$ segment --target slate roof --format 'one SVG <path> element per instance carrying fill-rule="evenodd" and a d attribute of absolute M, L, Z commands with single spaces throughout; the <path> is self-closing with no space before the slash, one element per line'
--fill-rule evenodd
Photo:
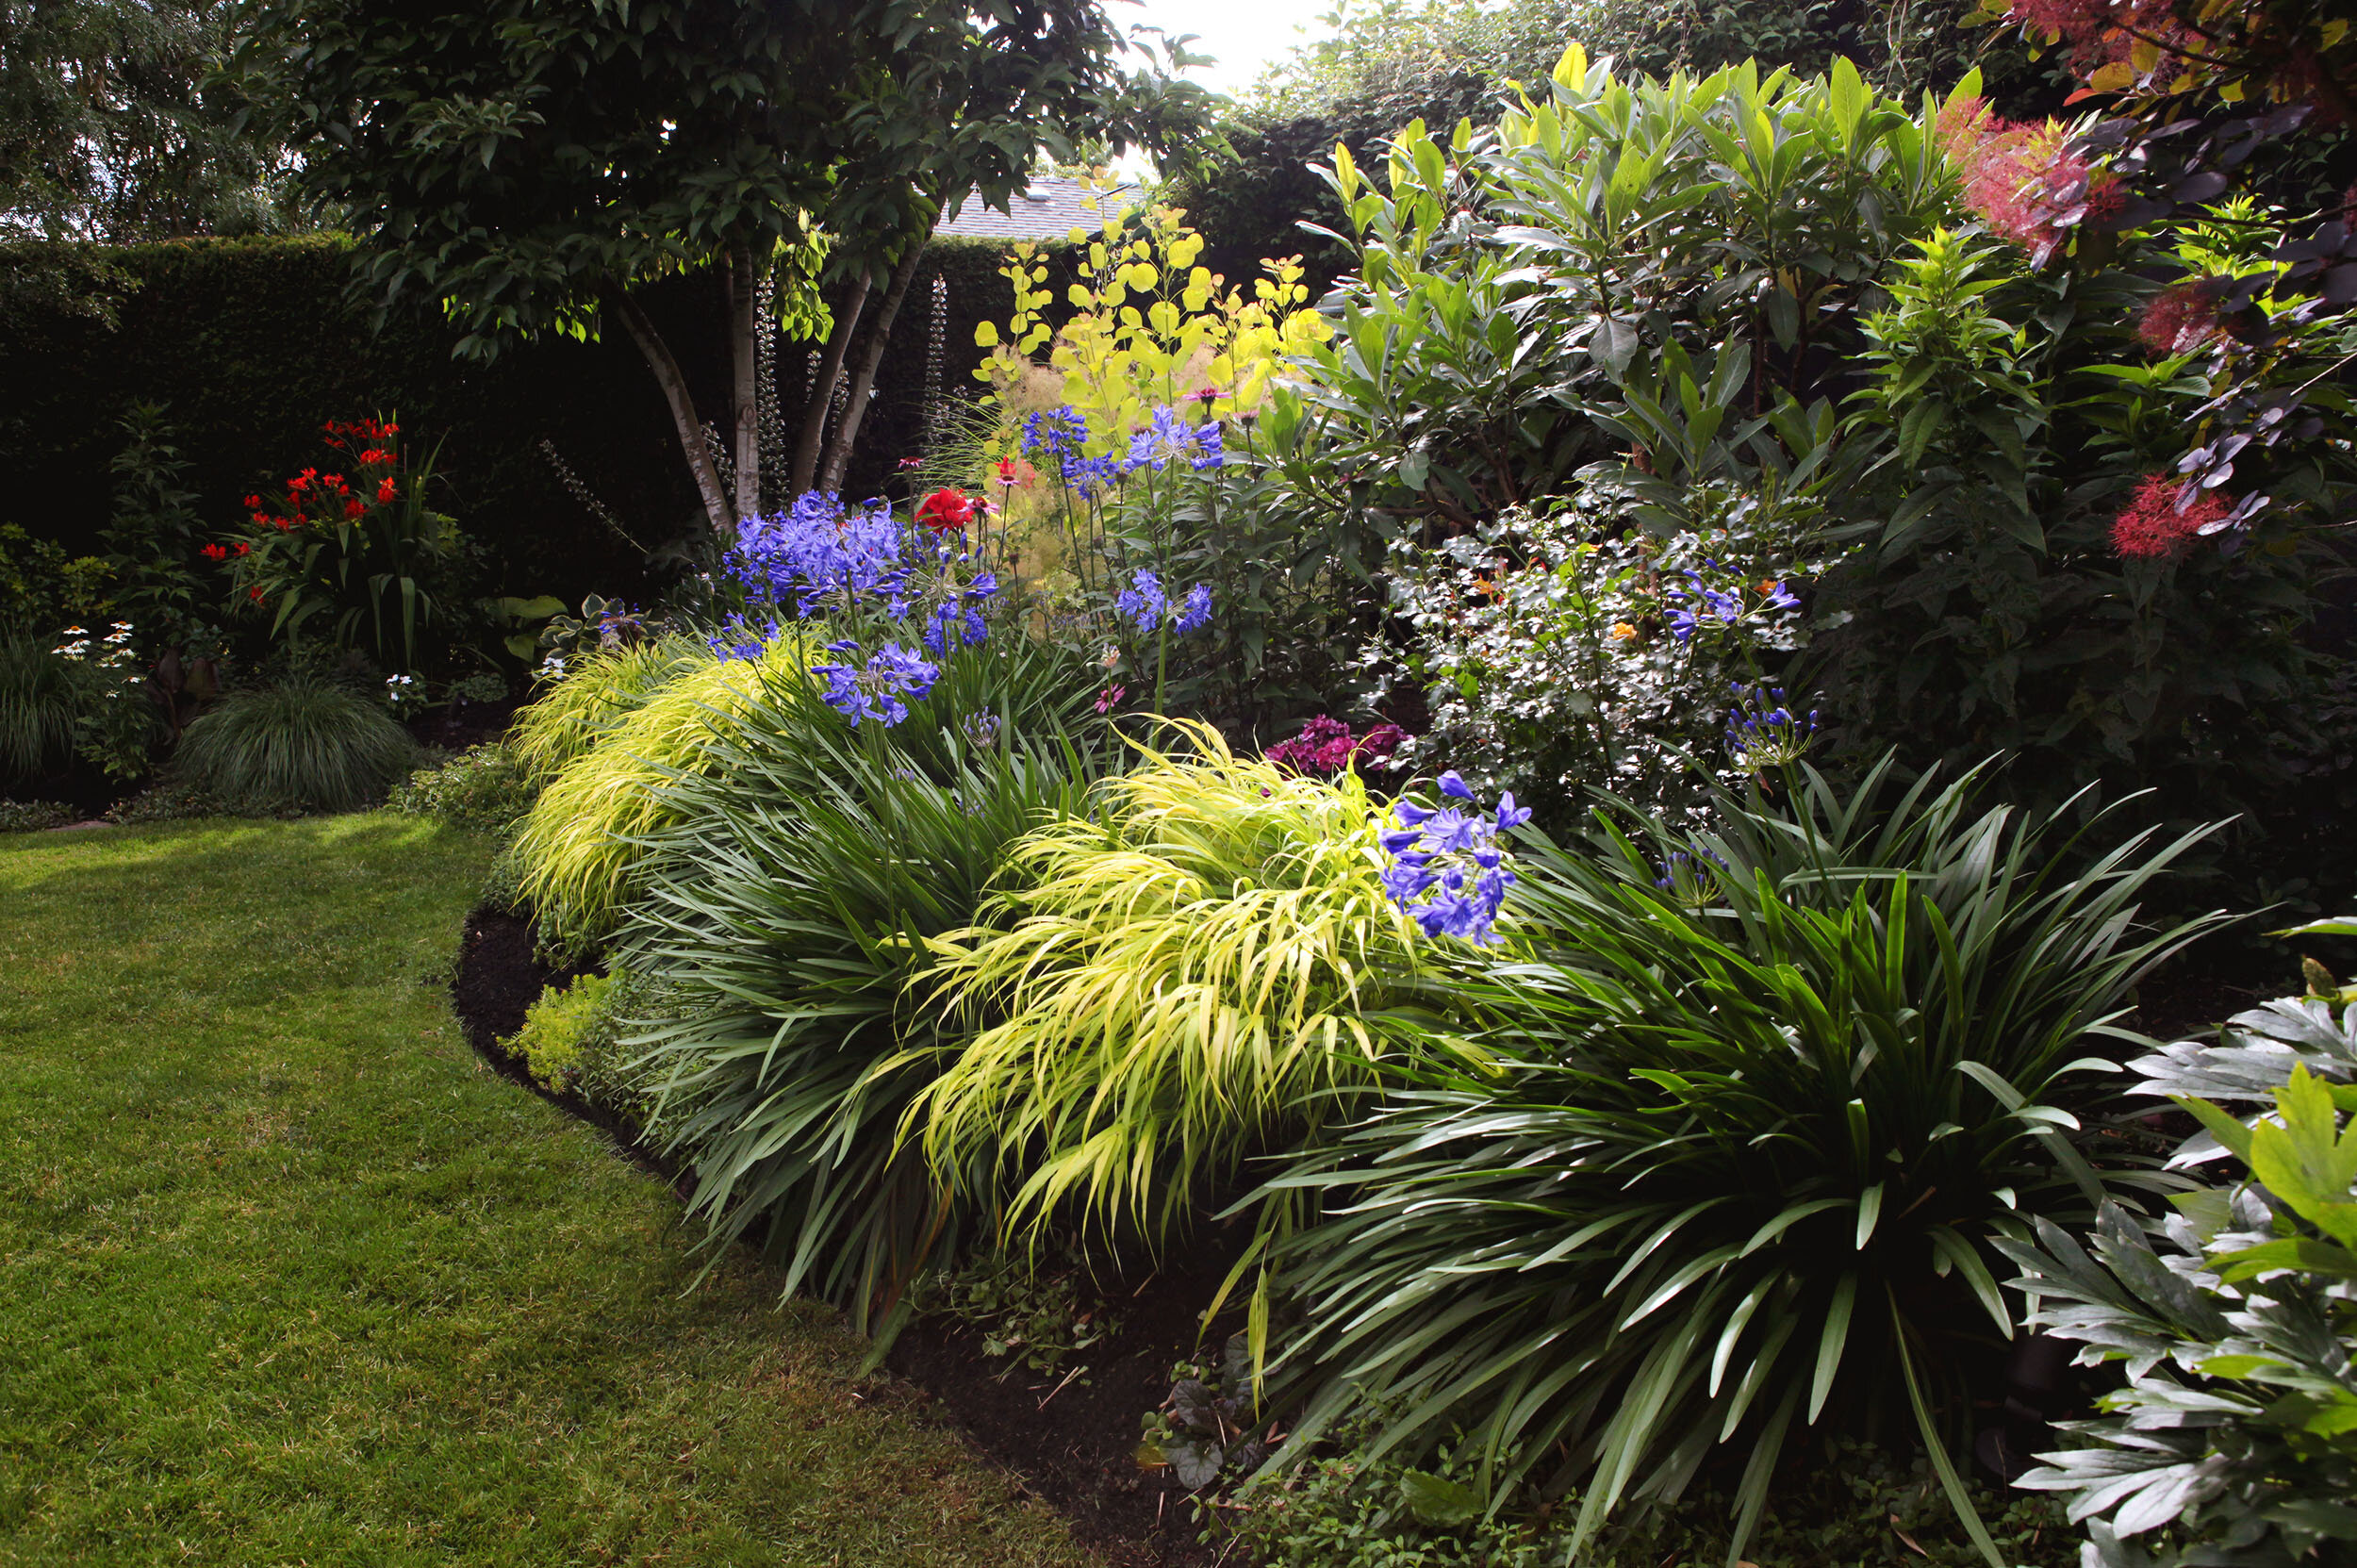
<path fill-rule="evenodd" d="M 1011 195 L 1008 214 L 984 206 L 979 196 L 969 190 L 956 218 L 936 225 L 937 237 L 1044 239 L 1065 238 L 1074 226 L 1096 229 L 1102 218 L 1082 206 L 1083 185 L 1078 177 L 1046 176 L 1034 179 L 1027 190 Z M 1136 201 L 1136 187 L 1124 186 L 1100 195 L 1097 200 L 1126 206 Z"/>

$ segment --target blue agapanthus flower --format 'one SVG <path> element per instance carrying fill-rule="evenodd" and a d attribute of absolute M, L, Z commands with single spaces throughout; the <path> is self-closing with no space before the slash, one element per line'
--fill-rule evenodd
<path fill-rule="evenodd" d="M 835 493 L 805 491 L 787 511 L 747 520 L 741 526 L 738 542 L 726 557 L 728 569 L 750 590 L 776 604 L 794 601 L 800 615 L 809 616 L 823 608 L 845 608 L 865 598 L 882 601 L 894 615 L 901 614 L 908 540 L 886 501 L 873 500 L 861 508 L 847 508 Z"/>
<path fill-rule="evenodd" d="M 1393 808 L 1399 828 L 1382 833 L 1379 841 L 1389 859 L 1380 878 L 1388 898 L 1415 919 L 1427 936 L 1450 935 L 1481 945 L 1495 941 L 1494 923 L 1514 876 L 1498 835 L 1529 820 L 1530 810 L 1517 807 L 1510 792 L 1502 794 L 1493 814 L 1479 810 L 1471 788 L 1453 771 L 1442 774 L 1439 785 L 1444 803 L 1435 808 L 1403 799 Z"/>
<path fill-rule="evenodd" d="M 813 672 L 828 680 L 824 700 L 855 725 L 870 719 L 889 729 L 908 718 L 907 701 L 926 698 L 940 675 L 939 667 L 896 642 L 883 645 L 862 667 L 849 662 L 860 652 L 857 643 L 847 640 L 828 645 L 829 651 L 845 654 L 845 662 L 813 666 Z"/>
<path fill-rule="evenodd" d="M 1785 688 L 1733 683 L 1729 686 L 1735 701 L 1728 713 L 1725 738 L 1732 761 L 1744 772 L 1756 773 L 1793 763 L 1807 751 L 1819 724 L 1819 710 L 1810 710 L 1804 718 L 1788 707 Z"/>
<path fill-rule="evenodd" d="M 1686 571 L 1691 589 L 1673 584 L 1665 587 L 1666 596 L 1680 602 L 1667 617 L 1667 628 L 1677 641 L 1689 642 L 1706 617 L 1728 626 L 1741 619 L 1743 609 L 1739 596 L 1709 586 L 1699 572 L 1689 569 Z M 1716 567 L 1715 562 L 1705 563 Z"/>
<path fill-rule="evenodd" d="M 1078 459 L 1090 436 L 1087 419 L 1069 404 L 1052 410 L 1030 413 L 1024 421 L 1022 446 L 1027 455 L 1046 454 L 1070 477 L 1072 463 Z"/>
<path fill-rule="evenodd" d="M 1164 406 L 1154 409 L 1150 423 L 1134 431 L 1124 466 L 1126 471 L 1165 469 L 1172 461 L 1184 461 L 1199 471 L 1220 467 L 1224 462 L 1220 428 L 1215 420 L 1195 423 L 1188 421 L 1174 407 Z"/>
<path fill-rule="evenodd" d="M 1173 628 L 1180 635 L 1189 635 L 1209 625 L 1212 611 L 1212 595 L 1209 585 L 1199 583 L 1192 588 L 1181 602 L 1173 621 Z"/>
<path fill-rule="evenodd" d="M 1212 594 L 1209 584 L 1196 584 L 1174 606 L 1156 573 L 1146 569 L 1136 569 L 1130 586 L 1115 597 L 1115 610 L 1142 631 L 1154 632 L 1166 626 L 1179 635 L 1187 635 L 1207 626 L 1212 614 Z"/>
<path fill-rule="evenodd" d="M 732 615 L 707 642 L 721 658 L 747 661 L 758 660 L 781 634 L 781 626 L 773 617 L 757 621 L 740 613 Z"/>
<path fill-rule="evenodd" d="M 1157 574 L 1152 570 L 1141 568 L 1135 571 L 1131 586 L 1121 591 L 1115 598 L 1115 610 L 1143 630 L 1154 629 L 1161 624 L 1167 611 L 1167 600 Z"/>

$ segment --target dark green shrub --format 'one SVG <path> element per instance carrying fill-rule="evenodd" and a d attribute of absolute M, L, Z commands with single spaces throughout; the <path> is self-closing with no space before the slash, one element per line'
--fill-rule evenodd
<path fill-rule="evenodd" d="M 0 833 L 21 833 L 45 830 L 69 825 L 81 819 L 82 814 L 71 805 L 60 802 L 0 801 Z"/>
<path fill-rule="evenodd" d="M 495 743 L 476 747 L 434 767 L 418 769 L 393 789 L 387 804 L 395 811 L 438 818 L 451 824 L 502 837 L 510 836 L 537 796 L 537 785 L 504 745 Z"/>
<path fill-rule="evenodd" d="M 177 782 L 243 808 L 284 806 L 314 811 L 346 811 L 379 801 L 416 761 L 417 746 L 378 702 L 317 676 L 292 675 L 273 685 L 232 692 L 186 730 L 173 763 Z"/>
<path fill-rule="evenodd" d="M 1846 800 L 1811 773 L 1796 812 L 1722 799 L 1715 833 L 1679 834 L 1627 810 L 1603 813 L 1594 840 L 1571 853 L 1541 846 L 1525 867 L 1508 946 L 1485 980 L 1457 987 L 1495 1070 L 1411 1056 L 1385 1106 L 1336 1146 L 1296 1157 L 1279 1183 L 1323 1198 L 1326 1217 L 1294 1243 L 1283 1281 L 1298 1322 L 1272 1363 L 1280 1393 L 1304 1396 L 1293 1452 L 1371 1398 L 1396 1411 L 1374 1448 L 1414 1458 L 1460 1422 L 1482 1451 L 1493 1506 L 1525 1470 L 1583 1492 L 1576 1533 L 1591 1538 L 1623 1507 L 1673 1500 L 1714 1458 L 1743 1459 L 1734 1549 L 1750 1537 L 1781 1455 L 1806 1429 L 1843 1431 L 1877 1414 L 1916 1426 L 1947 1479 L 1965 1356 L 2015 1331 L 1986 1259 L 1992 1228 L 2015 1211 L 2085 1215 L 2102 1188 L 2070 1132 L 2118 1090 L 2104 1049 L 2137 979 L 2217 920 L 2147 933 L 2136 901 L 2188 845 L 2142 831 L 2097 851 L 2060 818 L 1975 808 L 1973 780 L 1922 782 L 1886 806 L 1881 770 Z"/>
<path fill-rule="evenodd" d="M 1705 1488 L 1645 1518 L 1619 1539 L 1571 1556 L 1566 1515 L 1576 1511 L 1577 1496 L 1560 1499 L 1546 1521 L 1481 1516 L 1481 1454 L 1470 1444 L 1445 1447 L 1421 1471 L 1394 1456 L 1370 1458 L 1362 1432 L 1360 1445 L 1255 1483 L 1219 1510 L 1219 1536 L 1231 1532 L 1261 1568 L 1653 1568 L 1671 1563 L 1704 1568 L 1727 1561 L 1733 1511 L 1718 1491 Z M 1920 1457 L 1909 1466 L 1874 1445 L 1844 1441 L 1792 1455 L 1743 1555 L 1751 1561 L 1786 1568 L 1981 1568 L 1986 1561 L 1960 1526 L 1930 1467 Z M 2060 1507 L 2043 1498 L 2002 1494 L 1976 1481 L 1970 1497 L 2007 1563 L 2028 1568 L 2063 1568 L 2076 1562 L 2075 1540 Z"/>

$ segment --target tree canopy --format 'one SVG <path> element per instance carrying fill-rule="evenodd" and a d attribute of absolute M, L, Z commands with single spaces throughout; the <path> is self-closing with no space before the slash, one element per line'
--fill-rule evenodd
<path fill-rule="evenodd" d="M 460 352 L 487 356 L 511 340 L 551 331 L 592 333 L 618 315 L 662 383 L 716 530 L 758 503 L 752 343 L 764 309 L 815 333 L 827 327 L 821 285 L 850 288 L 828 350 L 831 386 L 872 284 L 894 279 L 927 236 L 944 197 L 973 187 L 1002 206 L 1039 151 L 1082 137 L 1154 140 L 1183 120 L 1185 100 L 1119 69 L 1125 46 L 1090 0 L 630 0 L 552 6 L 541 0 L 244 0 L 248 35 L 239 60 L 288 141 L 302 149 L 305 190 L 339 206 L 371 251 L 365 280 L 387 305 L 417 292 L 436 298 L 468 329 Z M 733 486 L 726 485 L 671 356 L 630 297 L 633 287 L 668 272 L 727 268 L 735 381 Z M 817 465 L 815 450 L 796 464 L 800 481 Z"/>
<path fill-rule="evenodd" d="M 235 84 L 219 74 L 232 41 L 233 0 L 0 0 L 0 237 L 123 242 L 202 234 L 235 234 L 283 226 L 288 215 L 277 199 L 278 149 L 249 133 L 240 120 L 245 102 Z"/>

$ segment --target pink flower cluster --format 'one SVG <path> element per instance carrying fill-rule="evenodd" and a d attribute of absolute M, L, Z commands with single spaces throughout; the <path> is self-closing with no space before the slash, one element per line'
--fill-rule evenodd
<path fill-rule="evenodd" d="M 1963 177 L 1965 201 L 1991 230 L 2030 249 L 2035 266 L 2042 266 L 2082 221 L 2117 212 L 2126 196 L 2118 178 L 2070 149 L 2069 131 L 2057 121 L 2012 123 L 1993 115 L 1980 98 L 1960 98 L 1942 108 L 1936 133 L 1942 148 Z"/>
<path fill-rule="evenodd" d="M 2180 505 L 2185 486 L 2172 474 L 2148 475 L 2114 521 L 2112 535 L 2115 550 L 2122 556 L 2139 558 L 2165 558 L 2176 553 L 2206 526 L 2223 520 L 2229 509 L 2227 499 L 2213 492 L 2201 492 L 2188 503 Z"/>
<path fill-rule="evenodd" d="M 1328 715 L 1308 719 L 1300 735 L 1267 749 L 1266 759 L 1303 774 L 1333 775 L 1360 762 L 1381 767 L 1409 737 L 1395 725 L 1384 722 L 1354 739 L 1350 724 Z"/>
<path fill-rule="evenodd" d="M 2138 337 L 2155 354 L 2170 355 L 2191 353 L 2217 336 L 2220 329 L 2216 301 L 2196 282 L 2178 284 L 2159 293 L 2147 306 L 2138 323 Z"/>

